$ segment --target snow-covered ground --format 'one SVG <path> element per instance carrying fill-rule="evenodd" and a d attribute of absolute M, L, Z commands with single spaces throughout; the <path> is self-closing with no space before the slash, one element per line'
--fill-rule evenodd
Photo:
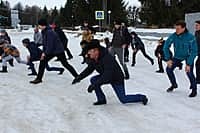
<path fill-rule="evenodd" d="M 175 71 L 179 87 L 177 90 L 172 93 L 167 93 L 166 88 L 170 85 L 166 74 L 158 74 L 154 72 L 157 70 L 157 63 L 153 66 L 147 61 L 139 51 L 137 58 L 137 63 L 135 67 L 131 67 L 131 62 L 127 63 L 130 73 L 130 80 L 126 81 L 126 90 L 128 94 L 137 93 L 143 93 L 149 96 L 149 102 L 146 107 L 139 103 L 122 105 L 114 94 L 112 88 L 108 85 L 102 87 L 107 97 L 108 104 L 101 106 L 93 106 L 92 103 L 96 101 L 95 94 L 88 94 L 86 90 L 89 84 L 89 77 L 78 84 L 74 85 L 71 84 L 73 78 L 66 69 L 63 75 L 59 75 L 55 72 L 46 72 L 42 84 L 35 85 L 29 84 L 29 81 L 34 79 L 34 77 L 27 77 L 28 71 L 27 66 L 15 63 L 15 67 L 8 67 L 9 74 L 0 74 L 0 133 L 200 133 L 200 105 L 200 96 L 193 98 L 188 97 L 189 91 L 189 82 L 184 71 L 177 70 Z M 69 42 L 69 47 L 75 57 L 69 61 L 80 73 L 87 65 L 81 65 L 82 58 L 78 56 L 81 50 L 79 45 L 80 37 L 76 38 L 74 34 L 68 34 Z M 32 33 L 22 32 L 9 32 L 12 39 L 13 44 L 19 48 L 24 59 L 28 53 L 21 43 L 22 39 L 27 37 L 32 38 Z M 152 41 L 144 40 L 147 52 L 156 60 L 153 53 L 157 43 L 156 41 Z M 51 66 L 61 66 L 58 62 L 50 61 Z M 38 68 L 38 61 L 36 65 Z"/>

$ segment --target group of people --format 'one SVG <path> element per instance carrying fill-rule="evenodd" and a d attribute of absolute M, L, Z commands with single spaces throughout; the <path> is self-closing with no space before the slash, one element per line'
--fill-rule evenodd
<path fill-rule="evenodd" d="M 74 78 L 71 84 L 76 84 L 88 76 L 95 70 L 100 74 L 92 77 L 90 81 L 90 84 L 87 90 L 90 93 L 94 91 L 97 97 L 97 101 L 93 105 L 99 105 L 106 104 L 107 102 L 106 98 L 101 88 L 102 85 L 110 83 L 121 103 L 126 104 L 124 103 L 140 102 L 146 105 L 148 101 L 147 95 L 142 94 L 126 95 L 125 90 L 125 84 L 124 79 L 128 80 L 130 77 L 128 69 L 125 62 L 128 61 L 127 47 L 131 44 L 133 51 L 133 57 L 131 66 L 135 66 L 136 62 L 135 58 L 138 51 L 141 50 L 144 56 L 149 60 L 152 65 L 154 64 L 153 58 L 148 55 L 145 50 L 145 45 L 139 37 L 136 32 L 129 33 L 127 28 L 121 22 L 117 20 L 114 22 L 113 37 L 110 43 L 109 38 L 105 38 L 104 41 L 106 45 L 106 48 L 100 45 L 100 41 L 94 38 L 95 30 L 89 26 L 87 22 L 84 22 L 82 37 L 82 41 L 80 43 L 82 49 L 81 56 L 83 56 L 83 63 L 87 63 L 87 67 L 80 73 L 77 73 L 74 67 L 68 63 L 65 53 L 65 49 L 69 58 L 67 59 L 72 59 L 73 57 L 67 46 L 68 39 L 66 37 L 63 31 L 59 27 L 54 24 L 49 25 L 46 19 L 40 19 L 38 22 L 38 26 L 35 30 L 34 39 L 33 43 L 27 38 L 22 40 L 23 45 L 29 50 L 30 54 L 27 58 L 27 61 L 22 61 L 19 55 L 19 51 L 14 47 L 13 49 L 18 51 L 16 55 L 10 53 L 6 53 L 5 48 L 8 45 L 3 45 L 4 54 L 10 55 L 10 58 L 6 58 L 2 55 L 3 68 L 2 72 L 7 72 L 7 67 L 4 71 L 6 62 L 15 57 L 19 63 L 29 65 L 32 73 L 28 75 L 36 75 L 36 78 L 29 83 L 36 84 L 41 83 L 44 74 L 45 68 L 50 71 L 59 71 L 59 75 L 64 72 L 64 68 L 55 67 L 51 67 L 47 64 L 53 57 L 57 57 L 57 60 L 71 73 Z M 178 21 L 176 24 L 176 32 L 171 35 L 165 42 L 163 39 L 159 39 L 159 44 L 155 51 L 155 54 L 158 59 L 159 69 L 157 72 L 163 73 L 164 69 L 162 64 L 162 60 L 167 62 L 166 72 L 172 85 L 167 90 L 167 92 L 171 92 L 178 87 L 173 71 L 177 67 L 182 70 L 182 61 L 186 61 L 186 65 L 185 70 L 190 81 L 190 89 L 193 89 L 188 97 L 195 97 L 197 94 L 197 83 L 200 83 L 200 61 L 199 56 L 196 63 L 196 79 L 193 73 L 194 61 L 196 56 L 200 54 L 200 50 L 198 49 L 200 46 L 200 21 L 196 21 L 196 26 L 197 30 L 195 36 L 188 32 L 185 21 Z M 37 73 L 34 67 L 33 61 L 40 61 L 38 72 Z M 170 49 L 172 43 L 174 47 L 173 55 Z M 7 44 L 9 41 L 0 41 L 0 44 Z M 115 60 L 117 55 L 119 63 Z M 42 30 L 40 34 L 38 28 Z M 39 49 L 40 45 L 44 49 Z"/>

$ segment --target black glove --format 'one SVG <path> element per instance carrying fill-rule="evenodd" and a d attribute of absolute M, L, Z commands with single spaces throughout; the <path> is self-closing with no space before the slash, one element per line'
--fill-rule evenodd
<path fill-rule="evenodd" d="M 80 82 L 80 78 L 77 76 L 72 82 L 72 84 L 76 84 L 76 83 Z"/>
<path fill-rule="evenodd" d="M 88 93 L 92 93 L 92 91 L 96 89 L 96 86 L 94 85 L 89 85 L 88 90 L 87 88 Z"/>

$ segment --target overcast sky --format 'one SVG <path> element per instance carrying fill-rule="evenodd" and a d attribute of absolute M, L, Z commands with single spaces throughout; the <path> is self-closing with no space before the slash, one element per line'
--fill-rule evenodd
<path fill-rule="evenodd" d="M 24 5 L 22 6 L 28 5 L 33 6 L 31 5 L 36 5 L 40 7 L 44 7 L 44 5 L 46 5 L 48 9 L 53 8 L 54 8 L 56 5 L 59 9 L 62 5 L 63 7 L 66 2 L 66 0 L 6 0 L 11 4 L 11 8 L 12 7 L 19 2 L 20 2 Z M 124 1 L 129 2 L 129 5 L 133 5 L 140 6 L 140 2 L 139 4 L 138 0 L 126 0 Z"/>

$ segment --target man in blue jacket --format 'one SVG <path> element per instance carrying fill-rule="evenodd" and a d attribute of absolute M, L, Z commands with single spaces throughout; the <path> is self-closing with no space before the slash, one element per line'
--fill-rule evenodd
<path fill-rule="evenodd" d="M 28 74 L 28 76 L 35 75 L 37 75 L 37 73 L 34 67 L 34 66 L 33 62 L 38 61 L 39 61 L 42 54 L 42 51 L 35 42 L 29 42 L 31 41 L 27 38 L 26 38 L 22 40 L 22 42 L 24 46 L 25 47 L 27 48 L 30 54 L 31 55 L 27 56 L 27 65 L 29 65 L 32 72 L 33 73 Z M 59 75 L 63 74 L 64 70 L 64 68 L 58 67 L 50 67 L 47 62 L 46 67 L 47 71 L 56 71 L 60 72 L 58 73 Z"/>
<path fill-rule="evenodd" d="M 167 92 L 171 92 L 178 87 L 175 76 L 173 70 L 178 66 L 176 65 L 185 60 L 186 61 L 186 65 L 185 70 L 190 81 L 190 89 L 192 89 L 192 91 L 189 97 L 195 97 L 197 94 L 197 89 L 196 80 L 193 72 L 194 60 L 197 55 L 197 45 L 195 37 L 190 33 L 188 31 L 186 27 L 186 23 L 183 21 L 178 21 L 176 24 L 176 32 L 171 35 L 166 41 L 163 48 L 164 54 L 167 61 L 167 67 L 166 69 L 168 77 L 171 83 L 171 88 L 170 86 L 167 90 Z M 172 59 L 170 59 L 170 49 L 172 43 L 174 47 L 174 55 Z"/>
<path fill-rule="evenodd" d="M 106 98 L 101 88 L 102 85 L 107 84 L 111 84 L 115 92 L 121 103 L 125 104 L 126 103 L 141 102 L 145 105 L 147 104 L 148 100 L 146 96 L 141 94 L 131 95 L 126 95 L 125 92 L 124 79 L 124 75 L 119 65 L 113 56 L 109 54 L 106 48 L 100 46 L 99 41 L 97 40 L 92 40 L 88 45 L 86 49 L 87 53 L 87 55 L 90 61 L 88 61 L 88 67 L 80 74 L 76 77 L 72 83 L 73 84 L 79 82 L 83 79 L 89 75 L 95 70 L 100 74 L 91 78 L 91 84 L 88 88 L 88 92 L 90 93 L 93 91 L 95 91 L 97 98 L 97 102 L 94 103 L 94 105 L 99 105 L 106 104 Z"/>
<path fill-rule="evenodd" d="M 65 68 L 67 68 L 70 73 L 75 77 L 78 75 L 74 68 L 67 62 L 66 57 L 64 52 L 64 48 L 62 43 L 59 37 L 52 29 L 48 27 L 47 20 L 45 19 L 40 19 L 38 22 L 39 28 L 42 29 L 43 45 L 43 52 L 40 59 L 39 71 L 35 80 L 31 81 L 30 82 L 30 83 L 37 84 L 42 82 L 42 78 L 44 73 L 45 67 L 49 60 L 56 56 L 58 59 L 62 64 Z"/>

